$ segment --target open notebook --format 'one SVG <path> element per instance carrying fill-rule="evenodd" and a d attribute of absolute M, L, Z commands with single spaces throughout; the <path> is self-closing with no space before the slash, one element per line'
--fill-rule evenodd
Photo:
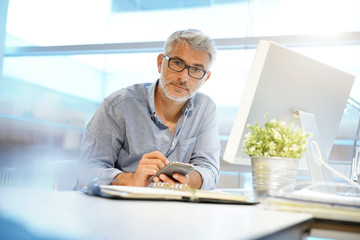
<path fill-rule="evenodd" d="M 255 204 L 255 202 L 250 202 L 246 196 L 241 194 L 236 194 L 225 192 L 207 190 L 191 189 L 187 185 L 175 184 L 176 185 L 158 184 L 154 183 L 149 185 L 149 187 L 136 187 L 112 185 L 99 185 L 95 184 L 91 186 L 88 186 L 87 191 L 88 194 L 107 198 L 139 200 L 163 200 L 178 201 L 191 202 L 214 203 L 243 204 L 248 205 Z"/>

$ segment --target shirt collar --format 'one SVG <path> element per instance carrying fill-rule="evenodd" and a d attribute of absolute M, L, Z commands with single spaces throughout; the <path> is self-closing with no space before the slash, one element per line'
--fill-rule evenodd
<path fill-rule="evenodd" d="M 148 102 L 149 110 L 151 115 L 155 113 L 156 113 L 155 106 L 155 91 L 157 86 L 159 82 L 159 79 L 156 79 L 158 80 L 153 83 L 152 83 L 148 89 Z M 185 110 L 192 111 L 194 107 L 194 97 L 192 97 L 186 102 L 182 110 L 184 112 Z"/>

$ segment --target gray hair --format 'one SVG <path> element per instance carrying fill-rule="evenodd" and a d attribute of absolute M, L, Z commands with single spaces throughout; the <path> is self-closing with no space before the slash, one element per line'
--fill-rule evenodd
<path fill-rule="evenodd" d="M 192 49 L 197 50 L 204 51 L 208 53 L 210 60 L 209 68 L 211 66 L 215 59 L 216 55 L 216 51 L 215 42 L 206 35 L 200 31 L 195 29 L 187 29 L 185 30 L 180 30 L 175 32 L 169 36 L 164 45 L 164 54 L 168 54 L 172 49 L 175 43 L 181 42 L 184 43 L 188 43 Z"/>

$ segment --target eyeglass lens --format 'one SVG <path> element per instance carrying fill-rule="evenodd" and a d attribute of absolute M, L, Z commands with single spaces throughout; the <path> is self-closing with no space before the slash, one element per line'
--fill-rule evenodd
<path fill-rule="evenodd" d="M 175 71 L 179 72 L 183 71 L 187 66 L 188 70 L 188 74 L 192 77 L 196 79 L 202 79 L 205 74 L 205 71 L 202 69 L 197 67 L 189 66 L 188 66 L 182 62 L 176 59 L 169 59 L 169 65 L 168 63 L 169 68 Z"/>

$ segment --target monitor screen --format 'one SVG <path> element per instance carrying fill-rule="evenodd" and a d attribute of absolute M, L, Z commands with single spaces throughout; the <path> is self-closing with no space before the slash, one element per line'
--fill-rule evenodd
<path fill-rule="evenodd" d="M 241 99 L 225 150 L 223 159 L 228 162 L 237 164 L 250 165 L 250 158 L 242 152 L 244 137 L 248 132 L 247 124 L 253 124 L 257 122 L 261 125 L 266 121 L 264 115 L 267 114 L 270 120 L 277 118 L 290 123 L 293 119 L 295 111 L 298 110 L 312 114 L 315 118 L 319 134 L 319 144 L 322 148 L 325 155 L 324 161 L 329 155 L 342 117 L 355 77 L 349 74 L 300 54 L 294 51 L 270 41 L 260 40 L 258 44 L 256 52 Z M 306 168 L 307 159 L 300 161 L 300 168 Z"/>

